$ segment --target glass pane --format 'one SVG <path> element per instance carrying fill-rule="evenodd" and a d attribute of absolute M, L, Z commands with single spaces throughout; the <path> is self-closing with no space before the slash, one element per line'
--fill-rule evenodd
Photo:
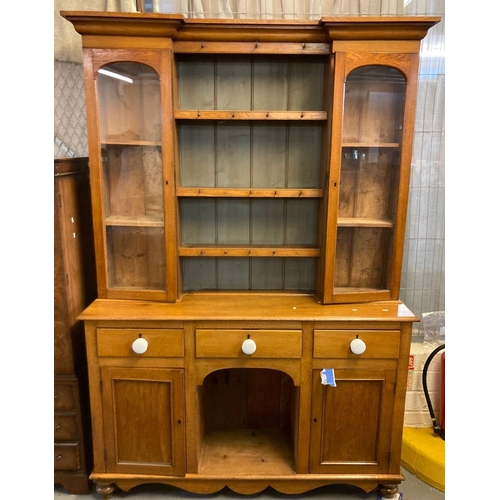
<path fill-rule="evenodd" d="M 343 134 L 343 144 L 352 143 L 356 145 L 364 144 L 368 146 L 387 144 L 400 144 L 403 119 L 405 89 L 406 81 L 403 75 L 396 69 L 382 66 L 366 66 L 352 71 L 347 78 L 345 86 L 345 94 Z"/>
<path fill-rule="evenodd" d="M 340 227 L 338 231 L 335 270 L 335 287 L 351 287 L 359 289 L 388 289 L 387 263 L 390 259 L 390 252 L 392 237 L 390 229 L 376 228 L 348 228 Z"/>
<path fill-rule="evenodd" d="M 160 85 L 158 74 L 150 67 L 139 63 L 125 62 L 110 64 L 99 70 L 97 81 L 98 95 L 104 206 L 104 220 L 106 227 L 106 241 L 108 272 L 108 283 L 110 287 L 134 287 L 143 289 L 165 289 L 165 256 L 161 135 L 161 118 Z"/>
<path fill-rule="evenodd" d="M 397 69 L 381 66 L 366 66 L 352 71 L 346 80 L 338 216 L 337 251 L 335 269 L 335 288 L 346 287 L 371 290 L 388 289 L 391 261 L 391 245 L 396 209 L 400 169 L 400 156 L 406 83 L 405 77 Z"/>
<path fill-rule="evenodd" d="M 165 240 L 163 228 L 156 228 L 117 226 L 108 226 L 106 231 L 107 243 L 109 278 L 109 288 L 120 287 L 138 287 L 142 289 L 165 289 Z"/>

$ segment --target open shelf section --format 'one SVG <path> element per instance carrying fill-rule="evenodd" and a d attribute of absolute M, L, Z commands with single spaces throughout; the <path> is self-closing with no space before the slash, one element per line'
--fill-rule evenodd
<path fill-rule="evenodd" d="M 264 475 L 268 474 L 279 475 L 291 475 L 296 473 L 295 468 L 292 442 L 289 430 L 276 428 L 268 429 L 235 429 L 206 432 L 203 438 L 203 445 L 198 473 L 209 475 Z"/>
<path fill-rule="evenodd" d="M 273 247 L 251 246 L 194 246 L 181 246 L 178 250 L 179 256 L 186 257 L 198 257 L 202 256 L 209 257 L 319 257 L 320 253 L 319 248 L 295 247 Z"/>
<path fill-rule="evenodd" d="M 264 198 L 321 198 L 323 195 L 323 189 L 250 189 L 228 188 L 207 188 L 185 187 L 180 187 L 175 191 L 178 197 L 219 197 Z"/>
<path fill-rule="evenodd" d="M 176 119 L 193 119 L 216 120 L 301 120 L 305 121 L 310 120 L 327 120 L 327 115 L 326 111 L 244 111 L 220 110 L 214 111 L 210 110 L 206 111 L 200 110 L 176 110 L 174 114 Z"/>

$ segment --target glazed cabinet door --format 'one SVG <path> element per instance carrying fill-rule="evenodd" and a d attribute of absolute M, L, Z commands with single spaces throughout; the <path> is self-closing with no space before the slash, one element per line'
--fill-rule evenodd
<path fill-rule="evenodd" d="M 394 401 L 395 371 L 374 369 L 335 370 L 336 387 L 321 384 L 320 370 L 313 370 L 310 462 L 309 471 L 313 473 L 365 474 L 388 472 L 390 460 L 392 410 Z"/>
<path fill-rule="evenodd" d="M 179 369 L 157 369 L 101 367 L 105 457 L 107 472 L 143 474 L 184 475 L 185 471 L 183 372 Z"/>
<path fill-rule="evenodd" d="M 365 54 L 337 53 L 335 59 L 334 124 L 332 135 L 331 177 L 329 189 L 329 215 L 325 256 L 325 276 L 324 303 L 339 303 L 398 299 L 399 292 L 410 170 L 418 54 Z"/>
<path fill-rule="evenodd" d="M 89 145 L 98 268 L 99 298 L 167 300 L 174 301 L 177 293 L 176 264 L 175 208 L 173 170 L 173 149 L 172 128 L 169 119 L 171 112 L 170 51 L 140 50 L 94 50 L 86 52 L 85 61 L 89 123 Z"/>

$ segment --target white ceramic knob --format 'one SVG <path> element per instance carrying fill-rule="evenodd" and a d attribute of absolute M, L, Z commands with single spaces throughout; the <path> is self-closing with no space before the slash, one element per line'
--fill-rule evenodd
<path fill-rule="evenodd" d="M 255 353 L 257 347 L 255 341 L 251 339 L 248 338 L 243 341 L 242 345 L 242 349 L 243 353 L 250 355 L 254 353 Z"/>
<path fill-rule="evenodd" d="M 353 353 L 359 355 L 365 352 L 366 348 L 366 346 L 365 342 L 358 338 L 355 339 L 350 342 L 350 348 L 352 352 Z"/>
<path fill-rule="evenodd" d="M 133 342 L 132 346 L 132 350 L 136 353 L 139 354 L 143 354 L 148 348 L 148 342 L 146 339 L 142 338 L 138 338 Z"/>

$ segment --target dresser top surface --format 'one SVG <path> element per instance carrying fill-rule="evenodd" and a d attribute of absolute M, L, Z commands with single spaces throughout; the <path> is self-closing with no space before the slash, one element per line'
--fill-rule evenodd
<path fill-rule="evenodd" d="M 180 302 L 174 303 L 129 300 L 97 299 L 78 317 L 82 320 L 190 320 L 219 320 L 304 321 L 378 321 L 411 322 L 419 320 L 401 301 L 389 301 L 355 304 L 321 305 L 314 297 L 300 295 L 272 296 L 245 294 L 216 294 L 186 295 Z"/>

